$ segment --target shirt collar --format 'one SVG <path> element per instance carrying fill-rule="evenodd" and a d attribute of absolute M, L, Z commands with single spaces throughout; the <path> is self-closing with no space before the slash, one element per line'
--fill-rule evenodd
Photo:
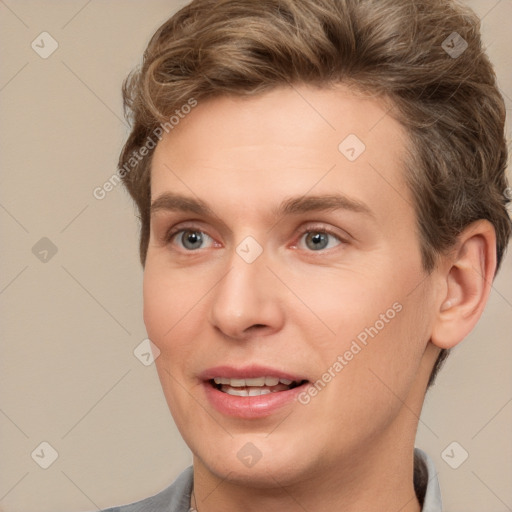
<path fill-rule="evenodd" d="M 416 493 L 422 505 L 422 512 L 442 512 L 442 505 L 440 488 L 436 469 L 432 460 L 425 452 L 418 448 L 414 449 L 414 461 L 415 465 L 414 472 L 414 481 Z"/>

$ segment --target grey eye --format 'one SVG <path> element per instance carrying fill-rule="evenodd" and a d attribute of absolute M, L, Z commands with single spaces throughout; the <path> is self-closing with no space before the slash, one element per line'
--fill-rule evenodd
<path fill-rule="evenodd" d="M 192 230 L 184 230 L 180 238 L 181 243 L 183 247 L 190 250 L 194 250 L 200 248 L 203 242 L 203 235 L 200 231 Z"/>
<path fill-rule="evenodd" d="M 307 247 L 312 250 L 321 250 L 326 248 L 329 242 L 329 234 L 321 232 L 312 231 L 307 234 L 305 240 Z"/>

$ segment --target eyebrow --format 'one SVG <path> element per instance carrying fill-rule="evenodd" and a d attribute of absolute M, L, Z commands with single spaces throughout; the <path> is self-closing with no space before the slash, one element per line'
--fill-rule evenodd
<path fill-rule="evenodd" d="M 342 210 L 346 210 L 367 215 L 374 218 L 375 216 L 371 209 L 364 203 L 358 200 L 339 194 L 328 194 L 326 195 L 302 196 L 291 197 L 286 199 L 277 207 L 272 209 L 272 215 L 277 217 L 285 215 L 297 215 L 302 213 L 313 212 Z M 217 217 L 211 208 L 202 200 L 174 193 L 166 192 L 157 197 L 151 204 L 150 209 L 151 215 L 160 211 L 177 211 L 193 213 L 200 216 L 213 216 Z"/>
<path fill-rule="evenodd" d="M 202 200 L 178 194 L 166 192 L 160 195 L 151 203 L 150 210 L 151 215 L 160 211 L 179 211 L 193 213 L 199 215 L 213 215 L 212 209 Z"/>
<path fill-rule="evenodd" d="M 279 207 L 272 212 L 277 216 L 280 215 L 299 214 L 314 211 L 325 211 L 346 210 L 374 217 L 372 210 L 364 203 L 358 200 L 339 194 L 329 194 L 327 195 L 305 196 L 292 197 L 283 201 Z"/>

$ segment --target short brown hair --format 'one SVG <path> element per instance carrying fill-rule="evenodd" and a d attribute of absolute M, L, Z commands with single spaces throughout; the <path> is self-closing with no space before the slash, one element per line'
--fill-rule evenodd
<path fill-rule="evenodd" d="M 187 103 L 225 95 L 255 95 L 276 87 L 302 83 L 322 87 L 343 83 L 365 92 L 391 100 L 393 116 L 407 129 L 410 141 L 405 173 L 414 199 L 423 264 L 428 273 L 435 268 L 437 256 L 452 247 L 461 231 L 477 219 L 488 219 L 496 229 L 498 267 L 510 237 L 511 224 L 506 207 L 508 202 L 506 177 L 507 147 L 504 131 L 506 110 L 491 63 L 482 48 L 478 17 L 468 8 L 449 0 L 291 0 L 194 0 L 175 14 L 158 29 L 149 42 L 141 65 L 128 76 L 123 85 L 124 113 L 132 124 L 132 130 L 120 156 L 119 169 L 123 181 L 138 207 L 141 222 L 140 257 L 144 267 L 150 232 L 150 174 L 152 149 L 143 157 L 134 158 L 173 113 Z M 428 385 L 432 383 L 449 351 L 442 350 L 434 366 Z"/>

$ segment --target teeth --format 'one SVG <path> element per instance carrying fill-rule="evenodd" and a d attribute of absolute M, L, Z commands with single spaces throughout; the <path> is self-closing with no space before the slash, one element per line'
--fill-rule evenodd
<path fill-rule="evenodd" d="M 249 396 L 249 391 L 246 389 L 239 389 L 228 387 L 224 388 L 223 386 L 223 389 L 227 394 L 237 396 Z"/>
<path fill-rule="evenodd" d="M 258 386 L 260 387 L 265 385 L 268 378 L 264 377 L 261 377 L 257 378 L 253 378 L 245 379 L 245 385 L 248 386 Z"/>
<path fill-rule="evenodd" d="M 267 388 L 261 388 L 259 389 L 254 387 L 247 389 L 249 388 L 240 389 L 227 386 L 222 386 L 222 391 L 229 395 L 245 397 L 248 396 L 258 396 L 267 394 L 271 393 L 271 390 Z"/>
<path fill-rule="evenodd" d="M 288 386 L 292 384 L 292 380 L 281 378 L 264 376 L 262 377 L 242 379 L 234 379 L 222 377 L 217 377 L 213 379 L 216 385 L 227 385 L 236 388 L 240 387 L 240 388 L 248 386 L 252 387 L 275 386 L 281 384 Z"/>
<path fill-rule="evenodd" d="M 271 393 L 272 392 L 268 389 L 257 389 L 253 388 L 248 390 L 248 396 L 257 396 Z"/>
<path fill-rule="evenodd" d="M 299 381 L 295 383 L 289 379 L 267 376 L 239 379 L 223 377 L 215 377 L 213 380 L 216 385 L 219 386 L 218 390 L 230 395 L 244 397 L 248 396 L 252 397 L 289 390 L 293 384 L 298 385 Z"/>

